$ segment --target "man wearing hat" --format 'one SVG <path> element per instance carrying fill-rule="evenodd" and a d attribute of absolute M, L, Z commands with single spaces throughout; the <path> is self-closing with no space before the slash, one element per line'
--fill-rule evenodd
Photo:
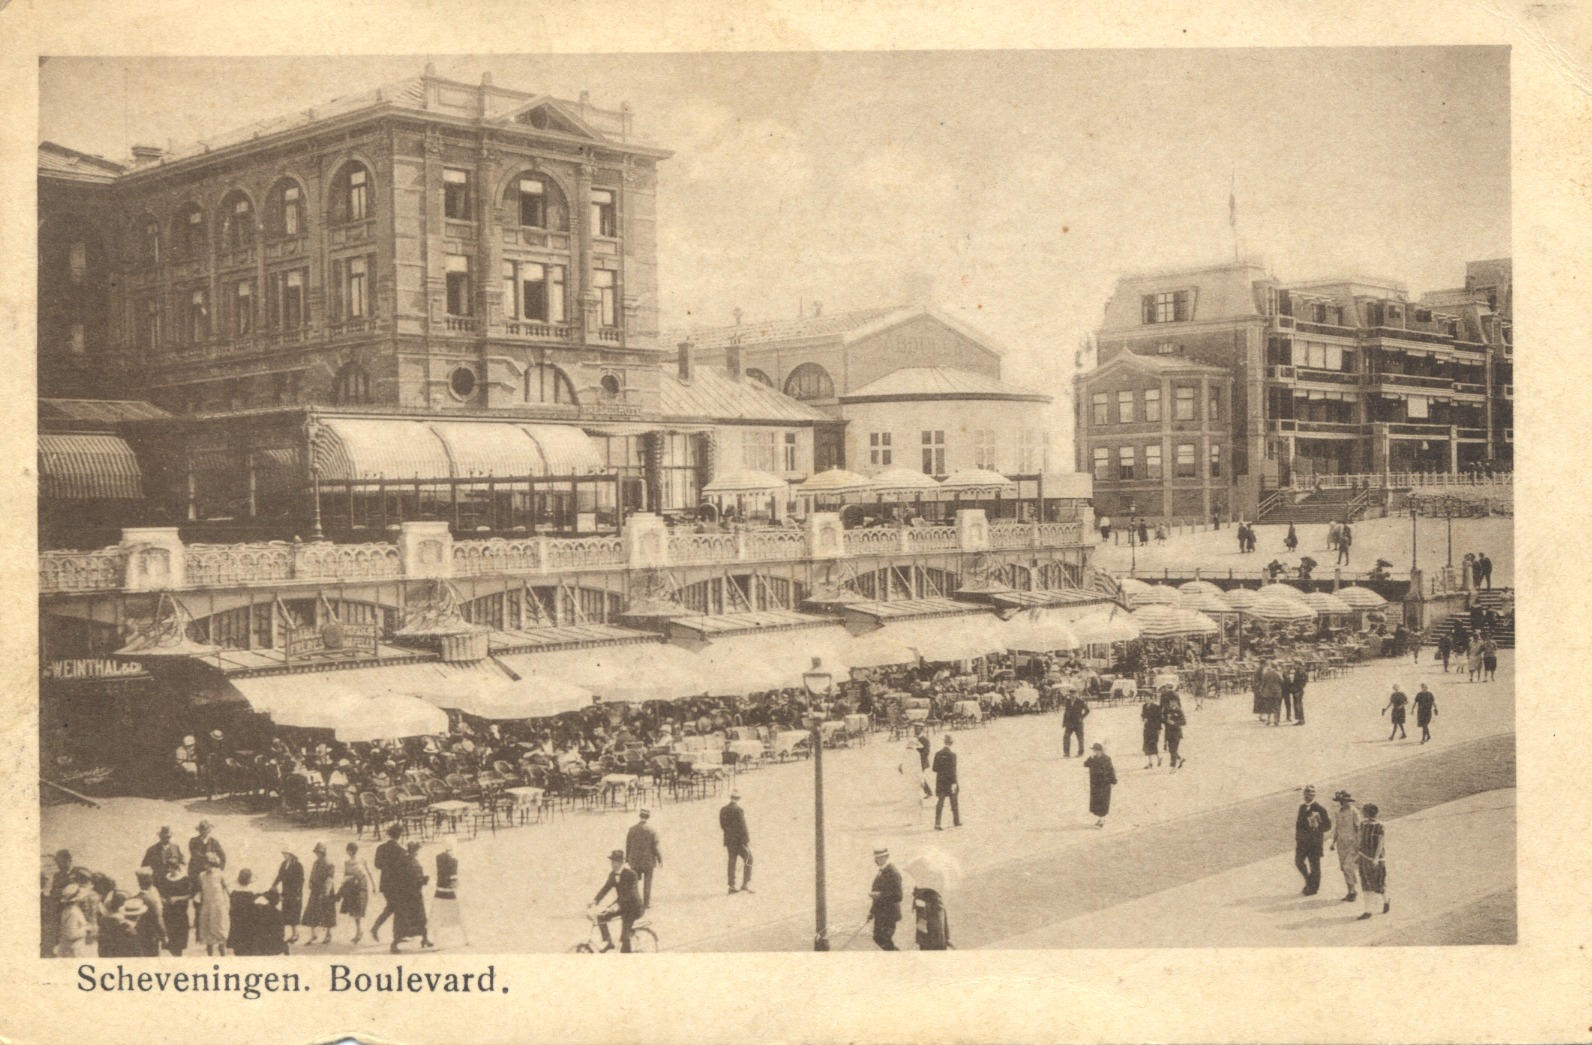
<path fill-rule="evenodd" d="M 1314 895 L 1320 890 L 1320 863 L 1323 852 L 1323 838 L 1332 827 L 1332 822 L 1327 812 L 1315 799 L 1316 791 L 1313 786 L 1306 785 L 1303 790 L 1303 801 L 1296 814 L 1296 848 L 1295 865 L 1305 880 L 1302 895 Z"/>
<path fill-rule="evenodd" d="M 935 775 L 935 792 L 937 797 L 935 812 L 935 830 L 942 830 L 941 817 L 945 801 L 949 798 L 953 815 L 953 827 L 960 827 L 959 800 L 959 788 L 957 772 L 957 757 L 952 749 L 953 737 L 947 733 L 943 739 L 944 746 L 935 754 L 932 767 Z"/>
<path fill-rule="evenodd" d="M 898 951 L 893 939 L 896 926 L 901 918 L 901 905 L 903 897 L 903 886 L 901 874 L 891 863 L 888 847 L 879 846 L 874 849 L 874 858 L 878 870 L 870 890 L 871 905 L 868 917 L 874 924 L 873 939 L 880 949 L 886 951 Z"/>
<path fill-rule="evenodd" d="M 120 913 L 133 925 L 140 956 L 155 957 L 159 955 L 162 946 L 166 941 L 166 929 L 163 913 L 163 899 L 156 890 L 156 872 L 148 865 L 139 868 L 136 873 L 139 891 L 124 904 Z"/>
<path fill-rule="evenodd" d="M 394 871 L 406 852 L 399 840 L 403 832 L 401 825 L 393 824 L 387 828 L 388 840 L 377 847 L 374 859 L 374 868 L 379 876 L 377 887 L 384 899 L 384 907 L 371 928 L 371 939 L 380 942 L 379 930 L 395 913 L 392 887 L 389 881 L 389 876 L 395 884 L 401 874 Z"/>
<path fill-rule="evenodd" d="M 719 819 L 724 845 L 727 851 L 727 882 L 729 895 L 736 893 L 735 876 L 737 860 L 741 860 L 743 865 L 741 892 L 751 892 L 749 884 L 752 872 L 752 855 L 749 849 L 749 834 L 744 811 L 738 803 L 741 797 L 739 790 L 732 790 L 727 804 L 721 808 Z"/>
<path fill-rule="evenodd" d="M 661 866 L 661 851 L 657 833 L 650 823 L 650 809 L 642 808 L 639 813 L 639 820 L 627 832 L 624 855 L 627 863 L 641 879 L 643 890 L 642 910 L 650 909 L 650 898 L 653 873 L 656 868 Z"/>
<path fill-rule="evenodd" d="M 172 842 L 172 832 L 168 826 L 163 826 L 159 829 L 157 842 L 146 849 L 141 866 L 150 869 L 155 878 L 157 888 L 166 878 L 166 873 L 172 869 L 181 869 L 188 860 L 181 848 Z"/>
<path fill-rule="evenodd" d="M 636 871 L 627 864 L 624 850 L 616 849 L 610 853 L 611 870 L 602 888 L 595 896 L 593 906 L 599 905 L 610 891 L 614 892 L 616 899 L 616 908 L 598 916 L 598 925 L 607 950 L 612 948 L 612 940 L 607 923 L 616 917 L 621 920 L 621 953 L 630 953 L 633 927 L 644 910 L 643 900 L 638 890 L 638 876 Z"/>
<path fill-rule="evenodd" d="M 226 856 L 223 848 L 217 839 L 211 834 L 214 825 L 206 819 L 199 822 L 196 829 L 198 833 L 188 842 L 189 854 L 189 874 L 195 878 L 206 868 L 209 858 L 213 855 L 218 861 L 218 867 L 224 871 L 226 864 Z"/>
<path fill-rule="evenodd" d="M 1332 848 L 1337 851 L 1341 870 L 1347 884 L 1347 895 L 1343 898 L 1343 902 L 1352 902 L 1358 898 L 1358 853 L 1361 818 L 1359 812 L 1354 807 L 1351 793 L 1341 789 L 1332 796 L 1338 804 L 1338 815 L 1334 824 Z"/>
<path fill-rule="evenodd" d="M 920 780 L 924 798 L 932 797 L 932 792 L 927 782 L 921 777 L 928 772 L 930 764 L 931 743 L 926 734 L 925 728 L 922 724 L 918 724 L 915 729 L 915 736 L 914 743 L 920 760 Z"/>

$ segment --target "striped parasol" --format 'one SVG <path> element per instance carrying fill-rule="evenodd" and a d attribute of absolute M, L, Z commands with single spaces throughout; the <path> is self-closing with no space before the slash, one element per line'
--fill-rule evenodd
<path fill-rule="evenodd" d="M 860 474 L 836 467 L 825 470 L 809 477 L 796 487 L 796 492 L 805 495 L 835 494 L 865 492 L 872 492 L 874 488 L 873 481 Z"/>
<path fill-rule="evenodd" d="M 1259 598 L 1258 594 L 1253 590 L 1242 588 L 1237 588 L 1224 592 L 1222 596 L 1223 600 L 1231 609 L 1242 612 L 1247 611 Z"/>
<path fill-rule="evenodd" d="M 1133 611 L 1133 617 L 1140 627 L 1142 637 L 1148 639 L 1159 639 L 1183 636 L 1191 633 L 1191 622 L 1176 608 L 1163 605 L 1148 605 Z"/>
<path fill-rule="evenodd" d="M 1302 600 L 1303 592 L 1291 585 L 1279 582 L 1273 582 L 1262 586 L 1256 594 L 1262 598 L 1284 598 L 1296 601 Z"/>
<path fill-rule="evenodd" d="M 1178 608 L 1206 613 L 1226 614 L 1234 612 L 1233 608 L 1216 592 L 1192 591 L 1184 589 L 1179 596 Z"/>
<path fill-rule="evenodd" d="M 1221 628 L 1219 624 L 1204 613 L 1186 608 L 1179 608 L 1174 611 L 1185 628 L 1185 634 L 1198 635 L 1207 635 L 1220 634 Z"/>
<path fill-rule="evenodd" d="M 873 491 L 880 494 L 908 494 L 931 493 L 940 489 L 939 481 L 924 473 L 900 467 L 883 470 L 872 477 L 871 484 Z"/>
<path fill-rule="evenodd" d="M 1386 605 L 1386 599 L 1370 589 L 1356 586 L 1345 586 L 1334 593 L 1336 597 L 1356 610 L 1365 610 L 1380 609 Z"/>
<path fill-rule="evenodd" d="M 1202 593 L 1219 596 L 1222 594 L 1222 589 L 1213 583 L 1202 579 L 1187 581 L 1179 586 L 1179 590 L 1186 593 Z"/>
<path fill-rule="evenodd" d="M 1321 592 L 1304 593 L 1303 600 L 1318 616 L 1352 615 L 1355 611 L 1353 607 L 1347 602 L 1342 599 L 1330 594 Z"/>
<path fill-rule="evenodd" d="M 1140 637 L 1141 629 L 1131 613 L 1116 612 L 1112 613 L 1095 613 L 1071 622 L 1071 630 L 1083 644 L 1102 644 L 1135 640 Z"/>
<path fill-rule="evenodd" d="M 1289 622 L 1315 619 L 1315 611 L 1301 599 L 1296 600 L 1273 596 L 1269 598 L 1256 598 L 1253 604 L 1241 612 L 1251 617 L 1272 622 Z"/>
<path fill-rule="evenodd" d="M 1137 608 L 1154 605 L 1173 607 L 1178 606 L 1180 599 L 1180 595 L 1177 589 L 1163 585 L 1146 584 L 1142 590 L 1127 594 L 1130 607 Z"/>

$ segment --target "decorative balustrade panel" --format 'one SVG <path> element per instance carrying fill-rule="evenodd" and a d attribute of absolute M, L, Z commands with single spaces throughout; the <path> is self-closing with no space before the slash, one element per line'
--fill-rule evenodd
<path fill-rule="evenodd" d="M 755 560 L 792 559 L 801 559 L 807 555 L 807 546 L 806 535 L 799 531 L 754 531 L 744 535 L 747 557 Z"/>
<path fill-rule="evenodd" d="M 670 557 L 672 562 L 679 564 L 696 563 L 733 562 L 739 558 L 739 545 L 738 536 L 734 534 L 678 534 L 669 536 Z"/>
<path fill-rule="evenodd" d="M 331 544 L 299 545 L 295 577 L 299 579 L 370 580 L 398 577 L 402 575 L 402 562 L 397 548 L 391 545 L 377 544 L 339 545 Z"/>
<path fill-rule="evenodd" d="M 458 575 L 471 575 L 529 571 L 538 571 L 543 568 L 540 542 L 534 539 L 522 540 L 490 539 L 455 542 L 453 548 L 454 573 Z"/>
<path fill-rule="evenodd" d="M 844 532 L 844 546 L 846 554 L 850 556 L 892 554 L 900 551 L 902 546 L 901 530 L 888 528 L 853 530 Z"/>
<path fill-rule="evenodd" d="M 118 546 L 88 552 L 51 550 L 40 553 L 39 580 L 40 592 L 68 592 L 116 589 L 123 586 L 125 571 L 125 554 Z"/>
<path fill-rule="evenodd" d="M 548 539 L 547 544 L 547 557 L 543 568 L 550 570 L 606 565 L 623 566 L 626 562 L 623 541 L 618 537 L 590 537 L 567 539 Z"/>
<path fill-rule="evenodd" d="M 912 551 L 956 551 L 959 547 L 957 527 L 952 526 L 940 526 L 936 527 L 914 528 L 904 531 L 908 537 L 908 548 Z"/>
<path fill-rule="evenodd" d="M 211 544 L 193 544 L 185 547 L 185 581 L 189 587 L 205 587 L 291 580 L 295 576 L 292 546 L 283 541 L 227 545 Z"/>
<path fill-rule="evenodd" d="M 1037 536 L 1038 544 L 1043 547 L 1060 547 L 1076 545 L 1083 543 L 1083 524 L 1080 520 L 1070 522 L 1048 523 L 1040 524 L 1037 528 Z"/>
<path fill-rule="evenodd" d="M 1035 539 L 1035 528 L 1029 525 L 1008 523 L 991 525 L 989 529 L 991 547 L 997 549 L 1015 549 L 1031 547 Z"/>

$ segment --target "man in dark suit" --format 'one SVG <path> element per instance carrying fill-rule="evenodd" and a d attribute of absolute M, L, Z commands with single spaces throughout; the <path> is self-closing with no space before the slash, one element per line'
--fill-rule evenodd
<path fill-rule="evenodd" d="M 399 875 L 394 873 L 399 863 L 406 855 L 405 847 L 398 841 L 402 834 L 402 826 L 395 824 L 387 828 L 388 840 L 377 847 L 374 857 L 374 868 L 379 875 L 378 890 L 384 898 L 384 907 L 371 929 L 372 940 L 379 941 L 379 931 L 382 925 L 395 914 L 392 895 Z"/>
<path fill-rule="evenodd" d="M 752 855 L 749 849 L 749 834 L 744 811 L 738 804 L 741 797 L 739 791 L 731 791 L 730 800 L 721 810 L 719 816 L 724 845 L 727 851 L 727 875 L 728 893 L 736 894 L 735 873 L 738 858 L 743 862 L 743 873 L 740 891 L 751 892 L 749 885 L 752 872 Z"/>
<path fill-rule="evenodd" d="M 598 925 L 607 950 L 612 949 L 612 940 L 607 923 L 616 917 L 621 920 L 621 953 L 630 953 L 634 924 L 644 911 L 644 904 L 638 888 L 638 873 L 626 863 L 625 851 L 616 849 L 610 853 L 611 870 L 603 886 L 594 899 L 593 906 L 600 904 L 610 891 L 614 892 L 616 899 L 616 908 L 598 916 Z"/>
<path fill-rule="evenodd" d="M 873 939 L 881 950 L 890 951 L 898 950 L 893 939 L 896 926 L 900 920 L 903 895 L 903 885 L 900 873 L 891 863 L 888 849 L 881 847 L 874 850 L 875 863 L 879 868 L 870 891 L 871 905 L 868 917 L 874 924 Z"/>
<path fill-rule="evenodd" d="M 1288 679 L 1295 725 L 1305 725 L 1305 714 L 1303 704 L 1306 686 L 1309 680 L 1309 674 L 1307 666 L 1302 662 L 1297 662 L 1293 667 Z"/>
<path fill-rule="evenodd" d="M 210 833 L 213 827 L 209 820 L 201 820 L 197 826 L 197 834 L 189 841 L 189 873 L 197 882 L 198 874 L 208 866 L 208 858 L 214 854 L 219 860 L 219 868 L 224 869 L 226 865 L 225 853 L 219 841 Z"/>
<path fill-rule="evenodd" d="M 935 754 L 932 767 L 935 775 L 935 793 L 937 797 L 935 815 L 935 830 L 941 830 L 941 814 L 947 797 L 950 801 L 953 815 L 953 826 L 961 827 L 959 809 L 959 790 L 956 755 L 952 749 L 953 739 L 951 735 L 945 735 L 943 748 Z"/>
<path fill-rule="evenodd" d="M 1303 789 L 1303 801 L 1296 814 L 1296 848 L 1295 865 L 1305 880 L 1303 895 L 1315 895 L 1319 890 L 1321 878 L 1321 860 L 1323 853 L 1323 840 L 1333 823 L 1322 805 L 1315 801 L 1316 792 L 1313 786 L 1307 786 Z"/>
<path fill-rule="evenodd" d="M 150 868 L 154 877 L 153 881 L 156 888 L 162 887 L 169 870 L 181 870 L 187 860 L 181 848 L 172 841 L 172 833 L 170 827 L 164 826 L 159 829 L 157 842 L 150 846 L 146 851 L 140 866 Z"/>
<path fill-rule="evenodd" d="M 1090 711 L 1087 703 L 1079 693 L 1073 691 L 1066 699 L 1063 705 L 1064 757 L 1071 757 L 1071 743 L 1073 736 L 1077 737 L 1080 756 L 1085 753 L 1085 742 L 1084 721 Z"/>
<path fill-rule="evenodd" d="M 627 831 L 625 851 L 626 862 L 639 877 L 643 885 L 643 909 L 650 909 L 650 900 L 653 872 L 662 862 L 658 835 L 649 822 L 651 810 L 644 808 L 639 812 L 640 820 Z"/>

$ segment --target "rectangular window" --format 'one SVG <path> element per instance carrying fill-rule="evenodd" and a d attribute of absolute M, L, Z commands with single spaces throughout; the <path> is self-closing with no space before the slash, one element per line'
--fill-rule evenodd
<path fill-rule="evenodd" d="M 87 265 L 86 246 L 85 241 L 75 241 L 70 245 L 69 254 L 70 282 L 74 285 L 81 285 L 85 282 Z"/>
<path fill-rule="evenodd" d="M 1209 447 L 1209 474 L 1211 478 L 1220 478 L 1222 474 L 1221 446 L 1214 444 Z"/>
<path fill-rule="evenodd" d="M 1189 317 L 1189 303 L 1190 293 L 1186 290 L 1178 290 L 1144 295 L 1141 300 L 1142 310 L 1142 321 L 1147 324 L 1187 321 Z"/>
<path fill-rule="evenodd" d="M 197 288 L 190 293 L 186 330 L 187 340 L 191 342 L 198 342 L 207 339 L 210 332 L 208 298 L 208 291 Z"/>
<path fill-rule="evenodd" d="M 1428 396 L 1409 396 L 1407 400 L 1407 418 L 1412 419 L 1426 419 L 1430 417 Z"/>
<path fill-rule="evenodd" d="M 921 432 L 922 454 L 922 472 L 931 475 L 945 475 L 945 439 L 943 430 L 925 430 Z"/>
<path fill-rule="evenodd" d="M 1118 410 L 1118 423 L 1133 423 L 1134 419 L 1135 396 L 1133 391 L 1122 391 L 1117 394 Z"/>
<path fill-rule="evenodd" d="M 1110 473 L 1110 459 L 1108 447 L 1098 447 L 1093 450 L 1093 476 L 1096 481 L 1107 481 L 1111 478 Z"/>
<path fill-rule="evenodd" d="M 231 306 L 231 333 L 235 336 L 246 336 L 253 333 L 254 325 L 254 284 L 252 280 L 241 280 L 234 285 Z"/>
<path fill-rule="evenodd" d="M 70 338 L 70 351 L 74 354 L 83 354 L 86 350 L 86 332 L 84 324 L 79 323 L 71 325 Z"/>
<path fill-rule="evenodd" d="M 505 288 L 504 308 L 509 317 L 542 322 L 563 323 L 566 317 L 565 267 L 528 262 L 506 262 L 504 266 Z"/>
<path fill-rule="evenodd" d="M 1195 451 L 1195 445 L 1190 443 L 1176 445 L 1176 455 L 1175 478 L 1197 478 Z"/>
<path fill-rule="evenodd" d="M 774 472 L 776 468 L 775 447 L 775 432 L 749 429 L 742 432 L 742 463 L 744 468 L 766 472 Z"/>
<path fill-rule="evenodd" d="M 1161 418 L 1161 394 L 1160 389 L 1145 389 L 1144 394 L 1144 421 L 1149 422 L 1159 422 Z"/>
<path fill-rule="evenodd" d="M 147 352 L 152 352 L 158 349 L 161 343 L 161 311 L 158 297 L 150 297 L 142 302 L 137 315 L 139 348 Z"/>
<path fill-rule="evenodd" d="M 785 432 L 784 437 L 784 471 L 789 472 L 798 472 L 798 447 L 797 432 Z"/>
<path fill-rule="evenodd" d="M 470 260 L 467 256 L 449 255 L 446 259 L 446 310 L 449 315 L 460 316 L 471 315 Z"/>
<path fill-rule="evenodd" d="M 346 312 L 344 318 L 353 319 L 362 318 L 368 314 L 368 292 L 369 266 L 366 258 L 351 258 L 347 263 L 344 299 Z"/>
<path fill-rule="evenodd" d="M 1195 388 L 1191 386 L 1177 386 L 1174 390 L 1174 421 L 1191 421 L 1195 419 Z"/>
<path fill-rule="evenodd" d="M 993 471 L 997 470 L 996 461 L 996 432 L 992 430 L 975 430 L 973 434 L 974 438 L 974 467 Z"/>
<path fill-rule="evenodd" d="M 1345 354 L 1343 348 L 1337 345 L 1326 345 L 1325 350 L 1325 357 L 1324 364 L 1326 369 L 1337 371 L 1345 370 Z"/>
<path fill-rule="evenodd" d="M 611 328 L 617 326 L 617 294 L 616 273 L 611 270 L 596 270 L 592 273 L 593 279 L 593 286 L 598 298 L 598 317 L 601 326 Z"/>
<path fill-rule="evenodd" d="M 1209 391 L 1208 408 L 1206 420 L 1212 422 L 1219 422 L 1222 416 L 1221 403 L 1221 391 L 1217 388 L 1211 388 Z"/>
<path fill-rule="evenodd" d="M 362 221 L 368 216 L 367 183 L 367 172 L 361 168 L 350 171 L 348 179 L 347 221 Z"/>
<path fill-rule="evenodd" d="M 870 464 L 885 467 L 891 466 L 893 462 L 892 433 L 888 432 L 872 432 L 869 437 L 870 453 Z"/>
<path fill-rule="evenodd" d="M 1042 437 L 1045 433 L 1025 429 L 1019 431 L 1019 443 L 1017 473 L 1022 475 L 1035 474 L 1043 470 L 1039 460 L 1042 454 Z"/>
<path fill-rule="evenodd" d="M 1158 444 L 1150 444 L 1145 447 L 1145 478 L 1150 479 L 1163 479 L 1162 456 L 1162 447 Z"/>
<path fill-rule="evenodd" d="M 1135 476 L 1135 448 L 1131 446 L 1121 446 L 1118 450 L 1118 479 L 1123 480 L 1133 480 Z"/>
<path fill-rule="evenodd" d="M 519 224 L 524 227 L 546 228 L 546 199 L 544 183 L 537 179 L 521 179 L 519 183 Z"/>
<path fill-rule="evenodd" d="M 443 173 L 444 185 L 444 206 L 445 218 L 464 221 L 472 220 L 470 185 L 470 174 L 467 170 L 453 169 L 445 169 Z"/>
<path fill-rule="evenodd" d="M 590 195 L 590 210 L 591 234 L 595 236 L 613 238 L 617 236 L 615 201 L 615 193 L 611 190 L 593 188 Z"/>
<path fill-rule="evenodd" d="M 693 435 L 669 433 L 663 436 L 660 457 L 660 495 L 661 507 L 668 509 L 678 509 L 693 506 L 696 499 L 696 470 L 698 461 L 697 442 Z"/>
<path fill-rule="evenodd" d="M 1106 393 L 1101 392 L 1091 394 L 1091 423 L 1095 425 L 1104 425 L 1108 423 L 1108 398 Z"/>
<path fill-rule="evenodd" d="M 283 206 L 283 232 L 285 236 L 297 236 L 300 232 L 300 189 L 296 186 L 289 186 L 284 189 L 282 194 Z"/>
<path fill-rule="evenodd" d="M 281 325 L 282 330 L 297 330 L 306 325 L 307 310 L 305 306 L 305 293 L 306 273 L 303 269 L 286 272 L 283 282 Z"/>

